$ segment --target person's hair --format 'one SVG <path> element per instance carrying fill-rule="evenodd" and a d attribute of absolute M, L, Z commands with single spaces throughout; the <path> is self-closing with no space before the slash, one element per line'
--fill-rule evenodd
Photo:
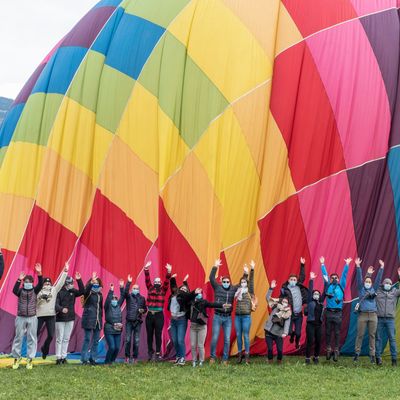
<path fill-rule="evenodd" d="M 366 276 L 364 280 L 365 283 L 367 280 L 371 281 L 372 284 L 372 278 L 370 276 Z"/>
<path fill-rule="evenodd" d="M 339 274 L 335 272 L 330 274 L 330 278 L 334 277 L 332 276 L 337 276 L 339 279 Z"/>
<path fill-rule="evenodd" d="M 240 282 L 245 281 L 247 283 L 249 283 L 248 279 L 247 279 L 244 277 L 243 276 L 240 280 Z"/>
<path fill-rule="evenodd" d="M 318 294 L 321 295 L 321 292 L 319 290 L 315 289 L 314 289 L 312 293 L 312 294 L 316 293 L 320 293 Z"/>
<path fill-rule="evenodd" d="M 33 283 L 34 281 L 34 279 L 32 275 L 26 275 L 23 280 L 23 282 L 27 282 L 26 281 Z"/>
<path fill-rule="evenodd" d="M 103 288 L 103 285 L 102 280 L 98 277 L 97 276 L 96 280 L 101 288 L 102 286 Z M 87 282 L 86 286 L 90 284 L 92 279 L 89 279 Z"/>
<path fill-rule="evenodd" d="M 285 299 L 289 304 L 289 298 L 286 296 L 282 296 L 279 300 L 281 304 Z"/>
<path fill-rule="evenodd" d="M 297 274 L 292 273 L 289 275 L 289 279 L 292 278 L 296 278 L 298 281 L 298 277 Z"/>

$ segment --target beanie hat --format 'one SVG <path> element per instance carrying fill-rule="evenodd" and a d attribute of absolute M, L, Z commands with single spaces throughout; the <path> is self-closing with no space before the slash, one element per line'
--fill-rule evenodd
<path fill-rule="evenodd" d="M 48 283 L 50 283 L 52 286 L 52 280 L 48 277 L 46 277 L 45 279 L 44 277 L 43 284 Z"/>

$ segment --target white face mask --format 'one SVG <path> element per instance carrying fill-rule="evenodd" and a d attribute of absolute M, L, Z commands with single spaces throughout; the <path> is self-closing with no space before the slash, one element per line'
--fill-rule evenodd
<path fill-rule="evenodd" d="M 317 301 L 320 299 L 320 295 L 318 293 L 314 293 L 316 294 L 313 294 L 313 299 Z"/>
<path fill-rule="evenodd" d="M 288 307 L 288 303 L 284 302 L 282 304 L 283 308 L 287 308 Z"/>
<path fill-rule="evenodd" d="M 372 286 L 372 284 L 370 283 L 365 283 L 364 286 L 366 290 L 367 288 L 367 290 L 371 288 Z"/>
<path fill-rule="evenodd" d="M 241 287 L 243 288 L 247 288 L 247 282 L 241 282 Z"/>
<path fill-rule="evenodd" d="M 389 291 L 391 288 L 391 284 L 384 284 L 384 289 L 385 291 Z"/>

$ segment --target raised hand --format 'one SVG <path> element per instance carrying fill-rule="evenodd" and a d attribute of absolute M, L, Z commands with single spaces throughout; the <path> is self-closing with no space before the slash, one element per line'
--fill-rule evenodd
<path fill-rule="evenodd" d="M 97 272 L 93 272 L 92 275 L 91 282 L 94 283 L 97 281 Z"/>
<path fill-rule="evenodd" d="M 42 267 L 40 263 L 36 263 L 34 269 L 35 267 L 35 270 L 39 276 L 42 272 Z"/>
<path fill-rule="evenodd" d="M 277 285 L 277 284 L 276 280 L 272 280 L 270 284 L 271 289 L 275 289 Z"/>
<path fill-rule="evenodd" d="M 171 278 L 176 278 L 177 277 L 177 273 L 173 273 L 175 274 L 172 274 Z"/>
<path fill-rule="evenodd" d="M 305 264 L 305 260 L 306 261 L 304 257 L 301 257 L 300 260 L 301 264 Z"/>
<path fill-rule="evenodd" d="M 247 264 L 246 263 L 243 269 L 245 275 L 248 275 L 249 271 Z"/>
<path fill-rule="evenodd" d="M 144 269 L 144 270 L 148 271 L 150 266 L 151 266 L 151 261 L 149 261 L 145 264 Z"/>
<path fill-rule="evenodd" d="M 362 261 L 358 256 L 355 260 L 355 264 L 358 266 L 360 266 Z"/>
<path fill-rule="evenodd" d="M 19 278 L 18 278 L 21 282 L 25 277 L 27 275 L 23 272 L 22 271 L 19 275 Z"/>
<path fill-rule="evenodd" d="M 325 263 L 325 259 L 322 255 L 320 258 L 320 263 L 323 264 Z"/>
<path fill-rule="evenodd" d="M 167 273 L 170 274 L 172 270 L 172 266 L 168 263 L 166 265 Z"/>
<path fill-rule="evenodd" d="M 384 268 L 384 261 L 383 260 L 379 260 L 380 267 L 383 268 Z"/>
<path fill-rule="evenodd" d="M 223 303 L 223 308 L 226 309 L 230 309 L 232 306 L 232 304 L 225 303 L 224 305 Z"/>
<path fill-rule="evenodd" d="M 350 265 L 350 264 L 352 260 L 352 258 L 348 258 L 344 260 L 346 264 L 346 265 Z"/>
<path fill-rule="evenodd" d="M 68 312 L 68 308 L 63 308 L 62 311 L 63 314 L 67 314 Z"/>
<path fill-rule="evenodd" d="M 371 275 L 374 273 L 374 269 L 373 266 L 370 266 L 369 268 L 368 266 L 367 273 Z"/>
<path fill-rule="evenodd" d="M 121 279 L 119 280 L 119 284 L 121 288 L 124 287 L 125 282 L 123 281 L 125 280 Z"/>
<path fill-rule="evenodd" d="M 222 261 L 220 259 L 216 259 L 214 265 L 214 266 L 218 268 L 222 265 Z"/>
<path fill-rule="evenodd" d="M 114 291 L 114 284 L 112 283 L 110 283 L 110 290 L 113 291 Z"/>
<path fill-rule="evenodd" d="M 132 283 L 133 279 L 131 275 L 129 274 L 127 278 L 127 281 L 130 283 Z"/>
<path fill-rule="evenodd" d="M 254 262 L 256 261 L 252 260 L 250 262 L 250 266 L 253 271 L 255 268 L 256 263 Z"/>
<path fill-rule="evenodd" d="M 68 260 L 65 264 L 64 268 L 64 272 L 68 272 L 69 268 L 69 263 Z"/>
<path fill-rule="evenodd" d="M 189 274 L 186 274 L 183 280 L 185 282 L 188 280 L 189 276 Z"/>
<path fill-rule="evenodd" d="M 195 294 L 197 294 L 202 293 L 202 289 L 200 288 L 196 288 L 195 290 Z"/>
<path fill-rule="evenodd" d="M 311 271 L 310 274 L 310 279 L 313 280 L 317 277 L 317 274 Z"/>
<path fill-rule="evenodd" d="M 76 280 L 80 280 L 81 278 L 81 274 L 78 272 L 75 273 L 75 278 Z"/>

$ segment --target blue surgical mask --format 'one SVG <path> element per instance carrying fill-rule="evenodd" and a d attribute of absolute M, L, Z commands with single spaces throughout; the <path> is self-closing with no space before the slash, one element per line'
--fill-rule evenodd
<path fill-rule="evenodd" d="M 137 289 L 132 289 L 132 294 L 135 295 L 139 294 L 139 290 Z"/>
<path fill-rule="evenodd" d="M 289 281 L 289 286 L 291 287 L 295 287 L 297 285 L 297 281 Z"/>
<path fill-rule="evenodd" d="M 391 289 L 391 284 L 384 284 L 384 290 L 386 291 L 390 291 Z"/>
<path fill-rule="evenodd" d="M 112 301 L 111 299 L 111 304 L 114 308 L 115 307 L 118 305 L 118 300 L 114 299 Z"/>
<path fill-rule="evenodd" d="M 364 286 L 366 290 L 367 288 L 367 290 L 371 288 L 372 286 L 372 284 L 370 283 L 365 283 Z"/>
<path fill-rule="evenodd" d="M 29 282 L 24 282 L 24 284 L 23 285 L 25 290 L 29 290 L 33 289 L 33 283 Z"/>
<path fill-rule="evenodd" d="M 199 300 L 201 300 L 203 296 L 201 295 L 203 294 L 199 293 L 196 295 L 196 299 Z"/>
<path fill-rule="evenodd" d="M 224 289 L 228 289 L 230 287 L 230 283 L 222 283 L 222 285 Z"/>
<path fill-rule="evenodd" d="M 92 287 L 92 291 L 95 292 L 99 292 L 100 290 L 101 289 L 99 284 L 93 284 Z"/>

